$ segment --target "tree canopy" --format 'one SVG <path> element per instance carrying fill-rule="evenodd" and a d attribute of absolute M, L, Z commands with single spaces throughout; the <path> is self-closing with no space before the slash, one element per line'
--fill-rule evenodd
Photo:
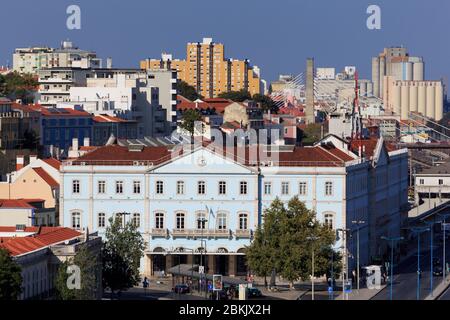
<path fill-rule="evenodd" d="M 188 99 L 192 101 L 194 101 L 198 99 L 202 99 L 203 97 L 199 94 L 197 92 L 195 88 L 187 83 L 187 82 L 180 80 L 177 83 L 177 90 L 179 94 Z"/>
<path fill-rule="evenodd" d="M 251 95 L 250 94 L 247 90 L 243 89 L 239 91 L 234 91 L 224 92 L 219 94 L 218 97 L 231 100 L 237 102 L 243 102 L 243 101 L 252 99 Z"/>
<path fill-rule="evenodd" d="M 272 114 L 273 113 L 278 113 L 279 109 L 278 107 L 274 102 L 269 96 L 259 94 L 255 94 L 252 98 L 254 101 L 261 104 L 261 108 L 266 112 L 270 110 Z"/>
<path fill-rule="evenodd" d="M 314 251 L 315 261 L 314 265 L 315 276 L 328 275 L 332 268 L 336 274 L 340 270 L 340 256 L 334 253 L 332 246 L 335 241 L 335 233 L 325 225 L 317 221 L 315 212 L 306 208 L 305 204 L 295 197 L 290 200 L 286 206 L 278 199 L 274 200 L 269 208 L 264 211 L 264 222 L 262 226 L 255 234 L 255 238 L 252 243 L 247 249 L 247 262 L 250 268 L 256 275 L 266 277 L 274 270 L 293 285 L 294 281 L 309 279 L 312 273 L 312 255 Z M 333 260 L 333 268 L 331 266 Z"/>
<path fill-rule="evenodd" d="M 59 267 L 55 283 L 56 295 L 59 300 L 94 300 L 97 296 L 97 288 L 99 269 L 101 266 L 96 256 L 93 255 L 86 246 L 82 246 L 75 256 L 63 262 Z M 68 288 L 67 283 L 68 278 L 70 275 L 68 272 L 70 266 L 74 265 L 80 268 L 80 279 L 81 289 L 72 289 Z"/>
<path fill-rule="evenodd" d="M 193 109 L 189 109 L 185 111 L 184 111 L 182 115 L 181 124 L 180 122 L 179 127 L 186 131 L 190 133 L 191 137 L 194 133 L 195 125 L 195 122 L 199 121 L 203 118 L 202 117 L 201 113 L 197 110 Z"/>
<path fill-rule="evenodd" d="M 131 221 L 124 224 L 122 215 L 118 215 L 114 218 L 109 218 L 109 225 L 106 230 L 106 239 L 103 245 L 102 251 L 103 267 L 103 286 L 110 289 L 112 294 L 126 290 L 136 285 L 140 282 L 140 262 L 145 246 L 142 236 L 135 225 Z"/>
<path fill-rule="evenodd" d="M 25 103 L 33 103 L 34 98 L 34 94 L 33 92 L 37 90 L 38 84 L 36 77 L 30 74 L 24 74 L 22 75 L 16 72 L 14 72 L 4 75 L 0 75 L 0 96 L 5 96 L 12 100 L 21 99 Z"/>
<path fill-rule="evenodd" d="M 0 300 L 17 300 L 22 291 L 21 287 L 22 285 L 22 280 L 21 269 L 20 265 L 15 262 L 6 249 L 0 248 Z"/>

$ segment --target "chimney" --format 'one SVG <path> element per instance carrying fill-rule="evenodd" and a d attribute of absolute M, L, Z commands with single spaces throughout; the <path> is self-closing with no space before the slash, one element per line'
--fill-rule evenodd
<path fill-rule="evenodd" d="M 38 159 L 37 155 L 31 155 L 30 154 L 29 159 L 30 164 L 37 160 Z"/>
<path fill-rule="evenodd" d="M 16 171 L 18 171 L 24 167 L 24 155 L 17 155 L 16 160 Z"/>
<path fill-rule="evenodd" d="M 111 57 L 108 57 L 107 59 L 106 68 L 108 69 L 112 69 L 113 65 L 113 61 Z"/>
<path fill-rule="evenodd" d="M 78 151 L 79 149 L 78 139 L 77 138 L 73 138 L 72 141 L 72 151 Z"/>
<path fill-rule="evenodd" d="M 84 140 L 84 144 L 82 144 L 86 147 L 89 147 L 90 145 L 90 138 L 89 137 L 85 137 Z"/>

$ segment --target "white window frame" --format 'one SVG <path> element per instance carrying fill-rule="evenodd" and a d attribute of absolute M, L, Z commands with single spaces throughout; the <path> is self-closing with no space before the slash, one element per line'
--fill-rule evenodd
<path fill-rule="evenodd" d="M 176 191 L 177 195 L 184 195 L 185 193 L 185 182 L 181 180 L 180 180 L 176 182 Z"/>
<path fill-rule="evenodd" d="M 163 212 L 155 212 L 154 218 L 155 224 L 155 229 L 164 229 L 165 227 L 165 213 Z"/>
<path fill-rule="evenodd" d="M 241 181 L 240 184 L 240 195 L 247 195 L 248 193 L 248 182 L 246 181 Z"/>
<path fill-rule="evenodd" d="M 289 195 L 290 193 L 290 183 L 288 182 L 282 182 L 281 185 L 281 194 L 284 195 Z"/>
<path fill-rule="evenodd" d="M 72 193 L 75 194 L 80 194 L 81 192 L 81 184 L 80 180 L 76 179 L 74 180 L 72 180 Z"/>
<path fill-rule="evenodd" d="M 123 194 L 124 192 L 124 181 L 122 180 L 119 180 L 115 181 L 115 193 L 118 194 Z"/>
<path fill-rule="evenodd" d="M 140 180 L 137 180 L 133 181 L 133 194 L 141 194 L 141 182 Z"/>
<path fill-rule="evenodd" d="M 156 194 L 160 195 L 164 194 L 164 182 L 161 180 L 157 180 L 156 183 L 155 188 L 156 186 Z"/>
<path fill-rule="evenodd" d="M 106 213 L 101 212 L 101 213 L 98 214 L 98 218 L 97 225 L 98 223 L 98 228 L 105 228 L 106 226 Z"/>
<path fill-rule="evenodd" d="M 326 181 L 325 184 L 325 196 L 333 196 L 334 194 L 334 183 L 331 181 Z"/>
<path fill-rule="evenodd" d="M 97 186 L 97 190 L 98 194 L 105 194 L 106 192 L 106 181 L 104 180 L 99 180 Z"/>

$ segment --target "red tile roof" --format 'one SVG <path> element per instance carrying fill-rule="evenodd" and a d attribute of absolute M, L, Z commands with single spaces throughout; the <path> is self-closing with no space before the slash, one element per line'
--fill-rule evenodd
<path fill-rule="evenodd" d="M 132 122 L 134 121 L 125 120 L 120 118 L 107 115 L 103 114 L 95 116 L 94 115 L 93 120 L 94 122 L 103 123 L 123 123 Z"/>
<path fill-rule="evenodd" d="M 41 202 L 45 202 L 45 200 L 41 199 L 0 199 L 0 209 L 6 208 L 10 209 L 23 208 L 29 209 L 36 208 L 32 205 L 32 203 Z"/>
<path fill-rule="evenodd" d="M 58 170 L 60 169 L 61 163 L 60 161 L 54 158 L 46 158 L 48 159 L 43 159 L 43 161 L 54 168 Z"/>
<path fill-rule="evenodd" d="M 0 237 L 0 247 L 4 248 L 9 251 L 12 256 L 16 256 L 25 254 L 34 251 L 46 248 L 50 246 L 62 243 L 68 240 L 74 239 L 82 235 L 80 232 L 68 228 L 54 227 L 41 227 L 40 233 L 25 237 L 6 237 L 4 238 Z M 9 230 L 5 230 L 5 227 L 0 227 L 0 232 L 15 232 L 15 227 L 13 227 Z M 39 232 L 39 228 L 35 228 L 32 232 Z M 29 232 L 27 227 L 24 232 Z"/>
<path fill-rule="evenodd" d="M 29 107 L 36 111 L 40 111 L 43 116 L 52 117 L 52 116 L 65 117 L 81 117 L 79 116 L 87 117 L 91 117 L 91 114 L 85 111 L 68 108 L 47 108 L 43 107 L 40 105 L 29 105 Z M 52 110 L 54 110 L 57 112 L 52 112 Z"/>
<path fill-rule="evenodd" d="M 32 168 L 51 188 L 54 188 L 59 187 L 59 183 L 52 178 L 43 168 L 39 167 L 40 168 Z"/>
<path fill-rule="evenodd" d="M 211 99 L 204 99 L 200 101 L 202 102 L 193 102 L 189 100 L 185 99 L 182 99 L 177 105 L 177 110 L 199 109 L 204 110 L 210 109 L 210 110 L 214 109 L 217 113 L 222 113 L 224 112 L 226 107 L 235 102 L 231 100 L 219 98 L 213 98 Z"/>
<path fill-rule="evenodd" d="M 98 161 L 100 163 L 105 162 L 109 162 L 113 163 L 126 165 L 131 164 L 135 161 L 142 161 L 155 162 L 160 159 L 165 157 L 169 157 L 171 153 L 170 152 L 167 147 L 143 147 L 142 151 L 131 151 L 126 147 L 119 146 L 115 145 L 100 147 L 95 150 L 82 156 L 75 161 L 80 162 L 94 162 Z"/>

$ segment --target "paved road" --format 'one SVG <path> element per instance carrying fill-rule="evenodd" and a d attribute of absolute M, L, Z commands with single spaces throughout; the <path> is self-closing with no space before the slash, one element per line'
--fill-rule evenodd
<path fill-rule="evenodd" d="M 417 294 L 417 253 L 404 261 L 397 267 L 397 273 L 394 277 L 393 288 L 393 300 L 416 300 Z M 430 267 L 431 252 L 429 245 L 429 235 L 427 234 L 421 236 L 423 241 L 421 245 L 423 249 L 420 256 L 422 275 L 420 279 L 420 299 L 425 299 L 430 293 L 431 284 L 430 281 Z M 442 260 L 442 244 L 439 239 L 442 235 L 436 235 L 433 256 Z M 388 300 L 390 297 L 390 288 L 389 285 L 371 300 Z M 435 288 L 442 280 L 442 276 L 435 276 L 433 279 L 433 287 Z M 449 246 L 446 247 L 447 257 L 449 256 L 450 250 Z M 418 250 L 414 248 L 410 250 Z"/>

